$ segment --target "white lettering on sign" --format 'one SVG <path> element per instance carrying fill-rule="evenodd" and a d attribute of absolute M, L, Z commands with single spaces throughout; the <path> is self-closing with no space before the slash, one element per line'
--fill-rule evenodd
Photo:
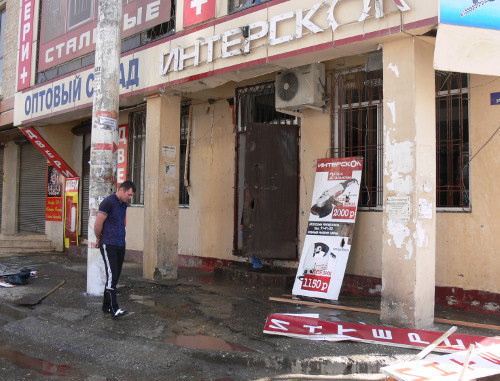
<path fill-rule="evenodd" d="M 421 339 L 419 334 L 415 333 L 408 333 L 408 337 L 410 342 L 414 343 L 427 344 L 431 344 L 427 341 L 425 341 Z"/>
<path fill-rule="evenodd" d="M 128 152 L 128 124 L 123 124 L 118 126 L 118 133 L 117 156 L 117 186 L 121 185 L 125 180 L 126 182 L 128 164 L 127 160 Z"/>
<path fill-rule="evenodd" d="M 191 8 L 196 8 L 195 13 L 197 14 L 195 15 L 200 15 L 202 12 L 202 6 L 208 2 L 208 0 L 191 0 L 190 5 Z"/>
<path fill-rule="evenodd" d="M 389 330 L 376 329 L 372 329 L 372 333 L 374 338 L 383 339 L 392 340 L 392 332 Z"/>
<path fill-rule="evenodd" d="M 334 162 L 322 162 L 318 164 L 318 168 L 323 168 L 327 167 L 334 168 L 339 166 L 342 167 L 350 167 L 354 168 L 359 167 L 362 165 L 360 161 L 354 160 L 353 160 L 348 162 L 344 161 Z"/>
<path fill-rule="evenodd" d="M 206 63 L 212 62 L 214 58 L 214 43 L 220 40 L 220 58 L 226 58 L 242 54 L 249 54 L 251 50 L 251 42 L 262 39 L 267 37 L 269 45 L 277 45 L 290 42 L 295 39 L 304 38 L 305 32 L 319 33 L 327 31 L 312 21 L 313 17 L 325 17 L 325 15 L 318 11 L 324 4 L 328 4 L 327 0 L 313 4 L 309 10 L 298 9 L 273 16 L 269 21 L 257 21 L 241 27 L 231 29 L 210 37 L 202 38 L 193 45 L 186 47 L 176 47 L 169 52 L 160 54 L 160 75 L 165 75 L 169 72 L 181 71 L 188 66 L 185 61 L 192 60 L 191 66 L 195 67 L 200 64 L 200 54 L 206 53 Z M 383 0 L 359 0 L 364 3 L 360 16 L 355 20 L 361 22 L 372 15 L 376 18 L 384 17 Z M 326 20 L 332 32 L 342 25 L 335 20 L 335 8 L 341 0 L 330 0 L 330 5 L 326 15 Z M 279 24 L 291 19 L 295 19 L 295 33 L 279 35 Z M 196 9 L 196 15 L 201 14 L 201 8 L 208 0 L 191 0 L 190 7 Z M 402 13 L 411 9 L 404 0 L 391 0 Z M 189 50 L 189 55 L 183 52 Z M 370 6 L 373 1 L 374 7 Z M 205 51 L 201 52 L 202 47 Z"/>
<path fill-rule="evenodd" d="M 50 163 L 56 167 L 63 176 L 68 177 L 77 177 L 76 173 L 70 169 L 68 165 L 64 161 L 53 149 L 37 132 L 33 127 L 24 127 L 19 129 L 30 141 L 34 145 L 38 148 L 43 155 L 48 159 Z"/>
<path fill-rule="evenodd" d="M 74 32 L 72 37 L 65 41 L 54 43 L 49 42 L 42 47 L 40 61 L 45 65 L 55 62 L 58 63 L 89 51 L 90 47 L 95 45 L 97 37 L 97 27 L 88 26 L 89 30 L 83 30 L 79 32 Z M 146 3 L 146 0 L 143 0 L 142 6 L 137 6 L 133 3 L 129 1 L 130 4 L 124 9 L 122 17 L 123 20 L 122 25 L 123 37 L 129 35 L 129 33 L 134 33 L 134 28 L 143 27 L 148 24 L 154 26 L 153 22 L 161 17 L 161 11 L 165 9 L 159 0 L 152 0 Z M 30 30 L 22 29 L 22 36 Z"/>
<path fill-rule="evenodd" d="M 20 44 L 18 58 L 17 85 L 17 91 L 22 90 L 30 85 L 31 72 L 32 42 L 33 37 L 34 7 L 35 5 L 33 0 L 24 0 L 22 4 L 20 30 Z"/>
<path fill-rule="evenodd" d="M 321 332 L 316 332 L 316 329 L 320 330 L 324 327 L 320 326 L 304 325 L 304 328 L 308 328 L 310 334 L 321 334 Z"/>
<path fill-rule="evenodd" d="M 290 322 L 280 320 L 276 319 L 271 319 L 271 323 L 272 323 L 269 327 L 273 329 L 288 331 L 288 327 L 285 327 L 290 325 Z"/>

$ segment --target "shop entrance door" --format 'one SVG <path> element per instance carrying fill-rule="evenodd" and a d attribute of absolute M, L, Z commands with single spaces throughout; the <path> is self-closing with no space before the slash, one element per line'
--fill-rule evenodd
<path fill-rule="evenodd" d="M 239 124 L 238 141 L 239 145 L 238 156 L 238 201 L 239 222 L 238 251 L 242 256 L 272 259 L 297 259 L 299 160 L 298 162 L 299 135 L 298 118 L 276 112 L 274 104 L 274 82 L 238 90 Z"/>

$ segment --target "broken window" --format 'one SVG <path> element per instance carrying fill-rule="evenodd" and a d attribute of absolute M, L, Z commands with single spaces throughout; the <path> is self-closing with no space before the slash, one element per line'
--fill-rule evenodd
<path fill-rule="evenodd" d="M 382 70 L 366 71 L 362 68 L 335 73 L 332 83 L 332 91 L 336 94 L 335 111 L 333 115 L 335 127 L 332 131 L 332 138 L 331 147 L 332 157 L 347 157 L 360 156 L 364 158 L 363 178 L 362 176 L 359 207 L 381 208 L 383 203 L 382 197 L 383 193 L 383 138 L 382 111 L 383 91 Z"/>
<path fill-rule="evenodd" d="M 435 72 L 436 93 L 436 186 L 437 192 L 436 197 L 437 207 L 450 208 L 470 208 L 469 189 L 469 120 L 468 116 L 469 108 L 468 74 L 439 71 Z"/>
<path fill-rule="evenodd" d="M 128 148 L 129 152 L 128 163 L 128 179 L 134 182 L 136 186 L 136 191 L 131 201 L 132 204 L 140 205 L 144 205 L 144 187 L 145 165 L 146 123 L 146 111 L 141 111 L 130 113 L 129 133 Z"/>

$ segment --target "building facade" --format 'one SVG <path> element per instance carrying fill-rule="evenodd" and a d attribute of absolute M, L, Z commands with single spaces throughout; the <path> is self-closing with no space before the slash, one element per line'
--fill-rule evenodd
<path fill-rule="evenodd" d="M 432 324 L 435 302 L 491 312 L 499 312 L 499 265 L 496 256 L 499 205 L 495 200 L 498 167 L 499 71 L 484 54 L 498 51 L 499 30 L 479 16 L 479 25 L 459 25 L 449 17 L 448 2 L 407 0 L 257 1 L 231 0 L 209 1 L 127 0 L 123 6 L 119 128 L 117 176 L 134 180 L 139 187 L 127 216 L 127 248 L 142 259 L 145 277 L 174 277 L 178 266 L 208 267 L 258 257 L 277 266 L 296 268 L 308 221 L 316 161 L 325 157 L 365 157 L 359 210 L 344 286 L 346 290 L 382 296 L 382 317 L 385 322 L 417 326 Z M 82 1 L 80 6 L 60 0 L 23 0 L 16 3 L 18 39 L 13 127 L 31 127 L 79 178 L 78 233 L 85 242 L 94 240 L 88 228 L 88 192 L 93 86 L 95 79 L 94 56 L 97 1 Z M 47 234 L 56 250 L 63 250 L 65 219 L 47 218 L 47 160 L 31 145 L 21 144 L 10 154 L 8 142 L 4 149 L 2 233 L 29 231 Z M 477 7 L 464 0 L 464 16 L 482 13 L 499 16 L 499 7 L 493 2 Z M 21 192 L 29 182 L 44 195 L 35 200 Z M 41 209 L 42 221 L 32 227 L 23 215 Z M 13 179 L 9 165 L 19 170 L 19 184 L 8 186 Z M 50 161 L 63 174 L 65 169 Z M 462 42 L 454 41 L 458 32 Z"/>

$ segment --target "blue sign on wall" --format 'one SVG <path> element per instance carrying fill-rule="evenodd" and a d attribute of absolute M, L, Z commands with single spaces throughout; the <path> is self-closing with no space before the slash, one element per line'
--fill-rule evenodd
<path fill-rule="evenodd" d="M 440 21 L 441 23 L 492 29 L 500 30 L 500 0 L 440 0 Z"/>
<path fill-rule="evenodd" d="M 492 93 L 490 94 L 491 98 L 491 105 L 500 105 L 500 92 L 495 92 L 497 93 Z"/>

